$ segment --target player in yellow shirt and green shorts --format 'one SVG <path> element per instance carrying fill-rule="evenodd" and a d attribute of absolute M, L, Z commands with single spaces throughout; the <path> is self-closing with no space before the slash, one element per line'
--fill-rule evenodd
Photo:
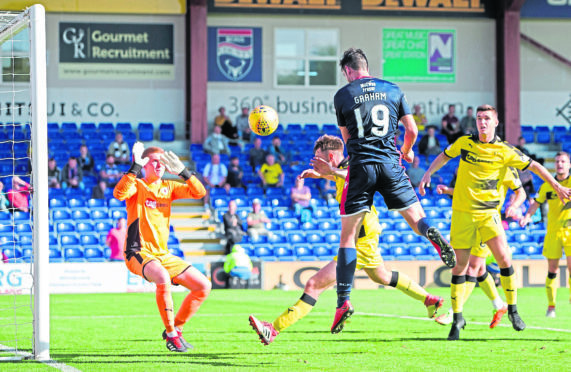
<path fill-rule="evenodd" d="M 493 257 L 488 247 L 485 244 L 481 243 L 471 248 L 468 268 L 466 276 L 466 282 L 463 301 L 466 302 L 478 282 L 480 287 L 492 302 L 494 309 L 493 314 L 493 318 L 490 324 L 490 328 L 495 328 L 499 323 L 504 314 L 507 312 L 507 306 L 501 298 L 498 293 L 494 279 L 488 272 L 486 268 L 486 261 L 489 256 Z M 507 207 L 505 213 L 506 217 L 514 217 L 515 211 L 526 201 L 526 193 L 522 186 L 518 173 L 515 169 L 511 168 L 509 172 L 506 172 L 505 177 L 500 187 L 501 204 L 498 207 L 498 212 L 501 212 L 506 193 L 508 188 L 514 191 L 516 197 L 509 207 Z M 442 325 L 447 325 L 453 322 L 453 311 L 451 307 L 448 312 L 441 315 L 435 318 L 436 322 Z M 438 194 L 447 194 L 452 196 L 454 192 L 454 188 L 443 185 L 437 185 L 436 189 Z"/>
<path fill-rule="evenodd" d="M 544 183 L 540 188 L 537 196 L 520 222 L 522 227 L 528 224 L 540 204 L 547 202 L 549 209 L 547 220 L 547 229 L 544 241 L 543 254 L 548 259 L 548 272 L 546 280 L 546 290 L 548 301 L 547 317 L 555 317 L 556 291 L 555 280 L 557 276 L 559 261 L 562 256 L 562 251 L 565 252 L 571 283 L 571 202 L 563 203 L 557 196 L 553 188 L 550 184 Z M 555 157 L 556 179 L 562 186 L 571 187 L 570 166 L 571 168 L 570 155 L 566 152 L 558 152 Z M 570 304 L 571 302 L 571 292 L 570 294 Z"/>
<path fill-rule="evenodd" d="M 378 213 L 373 205 L 371 211 L 367 213 L 364 219 L 356 246 L 357 256 L 357 269 L 363 269 L 374 282 L 387 286 L 395 287 L 416 300 L 422 301 L 427 308 L 429 318 L 435 317 L 436 311 L 443 305 L 443 298 L 429 294 L 424 289 L 405 274 L 395 271 L 389 271 L 385 266 L 382 258 L 379 253 L 378 244 L 381 228 L 378 222 Z M 320 294 L 336 282 L 336 257 L 309 279 L 305 286 L 303 295 L 295 304 L 287 309 L 271 323 L 259 320 L 251 314 L 249 318 L 250 324 L 258 334 L 262 343 L 268 346 L 279 333 L 307 315 L 313 308 Z M 306 178 L 323 178 L 335 180 L 337 190 L 336 199 L 340 202 L 345 181 L 347 162 L 343 154 L 344 145 L 342 140 L 338 137 L 327 135 L 323 135 L 315 142 L 314 151 L 315 156 L 325 160 L 330 164 L 330 174 L 320 174 L 312 169 L 305 170 L 299 177 Z"/>
<path fill-rule="evenodd" d="M 457 264 L 452 270 L 451 289 L 451 298 L 453 310 L 453 321 L 448 340 L 459 340 L 460 331 L 467 324 L 462 315 L 463 301 L 467 270 L 471 248 L 483 242 L 489 247 L 500 268 L 500 278 L 508 306 L 508 316 L 516 332 L 525 329 L 525 325 L 517 310 L 517 292 L 515 275 L 506 237 L 497 208 L 501 204 L 500 186 L 509 168 L 528 169 L 537 174 L 552 186 L 560 199 L 565 200 L 571 198 L 571 189 L 561 186 L 542 165 L 532 160 L 511 145 L 500 140 L 496 135 L 496 128 L 499 123 L 496 109 L 489 105 L 478 106 L 476 120 L 478 134 L 460 137 L 433 161 L 419 185 L 420 194 L 425 196 L 425 187 L 431 183 L 431 175 L 443 166 L 452 158 L 461 156 L 452 207 L 451 236 L 451 244 L 456 254 Z"/>

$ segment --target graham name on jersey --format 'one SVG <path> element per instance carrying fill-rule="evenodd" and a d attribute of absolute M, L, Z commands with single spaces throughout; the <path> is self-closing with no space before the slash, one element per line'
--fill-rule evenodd
<path fill-rule="evenodd" d="M 387 99 L 386 93 L 382 92 L 373 92 L 371 93 L 367 93 L 357 96 L 354 97 L 354 101 L 356 104 L 361 103 L 372 101 L 385 100 Z"/>

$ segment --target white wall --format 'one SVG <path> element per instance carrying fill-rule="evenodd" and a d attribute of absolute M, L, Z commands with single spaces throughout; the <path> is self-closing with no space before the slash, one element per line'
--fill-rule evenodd
<path fill-rule="evenodd" d="M 540 124 L 552 126 L 557 125 L 570 125 L 564 116 L 571 120 L 571 68 L 522 40 L 521 45 L 521 106 L 522 124 L 533 125 Z M 571 61 L 571 43 L 569 39 L 571 32 L 571 20 L 551 19 L 547 20 L 533 19 L 522 19 L 520 28 L 521 32 Z M 566 105 L 566 109 L 562 110 L 560 115 L 557 114 Z"/>
<path fill-rule="evenodd" d="M 452 29 L 456 30 L 457 44 L 456 83 L 404 83 L 400 84 L 407 95 L 410 104 L 420 103 L 425 109 L 429 122 L 438 123 L 446 111 L 449 103 L 457 103 L 457 114 L 462 116 L 467 105 L 475 106 L 485 103 L 495 103 L 495 24 L 493 20 L 476 18 L 472 19 L 390 17 L 345 17 L 244 15 L 240 14 L 226 15 L 215 14 L 208 17 L 208 26 L 221 26 L 262 27 L 262 37 L 263 81 L 259 83 L 242 83 L 208 82 L 208 119 L 211 126 L 219 106 L 225 106 L 232 119 L 237 115 L 242 102 L 252 104 L 253 97 L 260 97 L 263 102 L 276 107 L 280 112 L 280 121 L 284 123 L 336 123 L 332 101 L 335 90 L 345 84 L 340 75 L 338 87 L 332 88 L 279 88 L 274 86 L 273 68 L 274 54 L 274 27 L 333 28 L 339 29 L 340 39 L 340 53 L 349 47 L 360 47 L 367 53 L 371 74 L 375 76 L 381 76 L 382 50 L 382 28 L 395 28 Z M 254 103 L 261 102 L 257 98 Z"/>

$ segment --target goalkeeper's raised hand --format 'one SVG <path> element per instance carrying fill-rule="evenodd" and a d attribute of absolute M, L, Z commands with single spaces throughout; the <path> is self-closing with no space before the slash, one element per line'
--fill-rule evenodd
<path fill-rule="evenodd" d="M 148 157 L 143 158 L 142 156 L 145 149 L 143 143 L 139 142 L 135 142 L 133 146 L 132 151 L 133 162 L 128 172 L 133 174 L 138 175 L 141 169 L 148 163 L 149 159 Z"/>
<path fill-rule="evenodd" d="M 184 165 L 176 154 L 171 151 L 167 151 L 161 155 L 161 161 L 165 166 L 166 170 L 170 173 L 175 175 L 179 175 L 181 177 L 185 180 L 189 179 L 192 174 Z"/>

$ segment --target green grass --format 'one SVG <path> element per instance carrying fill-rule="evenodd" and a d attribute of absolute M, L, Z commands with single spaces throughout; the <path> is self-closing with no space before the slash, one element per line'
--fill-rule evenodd
<path fill-rule="evenodd" d="M 446 341 L 449 328 L 424 319 L 426 315 L 424 306 L 395 290 L 355 290 L 351 298 L 357 312 L 341 334 L 333 335 L 329 332 L 335 304 L 335 291 L 326 291 L 319 300 L 313 312 L 300 322 L 281 333 L 271 346 L 263 346 L 248 324 L 248 315 L 252 313 L 264 320 L 272 320 L 300 297 L 300 291 L 218 290 L 213 292 L 185 330 L 185 337 L 196 347 L 191 353 L 179 354 L 169 352 L 160 336 L 163 329 L 152 293 L 69 295 L 51 295 L 51 358 L 83 371 L 172 371 L 269 370 L 273 371 L 320 370 L 332 371 L 346 368 L 352 371 L 394 370 L 462 370 L 479 371 L 502 370 L 562 370 L 571 363 L 571 308 L 568 289 L 559 289 L 556 319 L 545 319 L 546 302 L 544 288 L 526 288 L 519 291 L 519 311 L 529 328 L 519 333 L 513 330 L 506 316 L 498 328 L 490 330 L 487 325 L 491 318 L 491 304 L 479 289 L 475 290 L 464 311 L 468 325 L 457 342 Z M 0 371 L 55 370 L 50 367 L 33 361 L 0 363 Z M 449 289 L 437 288 L 428 291 L 448 298 Z M 0 340 L 14 336 L 4 327 L 0 327 Z M 175 304 L 181 303 L 183 294 L 176 293 Z M 533 327 L 564 329 L 568 332 L 561 332 Z M 0 321 L 6 322 L 6 311 L 2 311 Z M 398 316 L 416 317 L 410 320 Z M 375 316 L 366 314 L 383 314 L 387 316 Z"/>

